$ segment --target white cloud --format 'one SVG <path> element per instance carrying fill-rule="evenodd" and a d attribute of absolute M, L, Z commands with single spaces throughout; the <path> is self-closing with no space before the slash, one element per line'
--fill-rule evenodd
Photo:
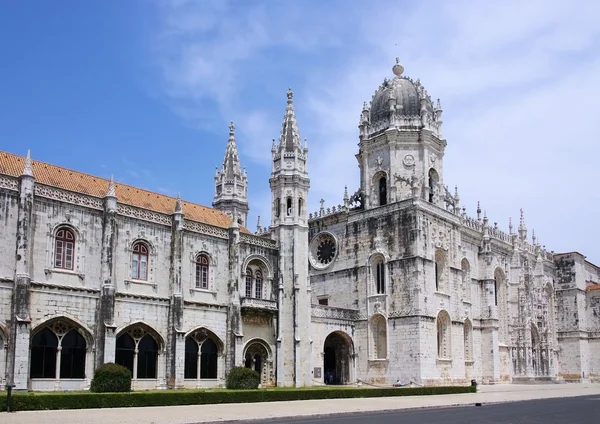
<path fill-rule="evenodd" d="M 296 108 L 302 137 L 308 137 L 311 181 L 310 209 L 315 211 L 322 196 L 329 205 L 340 203 L 345 183 L 352 193 L 359 185 L 356 158 L 358 117 L 364 100 L 369 100 L 384 77 L 390 77 L 393 58 L 400 55 L 408 75 L 420 78 L 432 96 L 442 98 L 448 147 L 445 162 L 445 182 L 451 186 L 458 183 L 462 199 L 471 215 L 479 199 L 491 218 L 506 230 L 509 215 L 516 219 L 520 206 L 524 208 L 529 229 L 535 228 L 540 240 L 554 250 L 580 250 L 597 263 L 593 240 L 600 237 L 600 232 L 593 224 L 600 199 L 593 187 L 594 160 L 600 152 L 594 130 L 600 86 L 597 77 L 600 66 L 600 28 L 597 24 L 600 4 L 591 0 L 574 5 L 559 1 L 500 2 L 478 1 L 427 1 L 415 3 L 378 2 L 375 9 L 362 2 L 248 3 L 216 1 L 206 2 L 169 2 L 165 10 L 165 26 L 161 34 L 160 50 L 168 95 L 178 100 L 178 107 L 199 106 L 207 122 L 237 120 L 241 154 L 262 166 L 263 176 L 268 179 L 271 137 L 277 137 L 285 105 L 283 90 L 290 81 L 294 83 Z M 268 223 L 269 204 L 268 185 L 261 182 L 262 189 L 253 192 L 264 224 Z"/>

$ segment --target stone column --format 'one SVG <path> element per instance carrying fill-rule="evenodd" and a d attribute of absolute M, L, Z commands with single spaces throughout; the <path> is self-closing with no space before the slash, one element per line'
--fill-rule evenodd
<path fill-rule="evenodd" d="M 182 263 L 184 219 L 181 200 L 178 195 L 172 217 L 171 250 L 170 279 L 169 283 L 170 293 L 169 318 L 166 350 L 166 379 L 168 388 L 175 388 L 179 389 L 184 387 L 184 362 L 180 359 L 185 357 L 185 343 L 184 332 L 182 328 L 183 318 L 183 296 L 181 270 Z"/>
<path fill-rule="evenodd" d="M 483 356 L 482 373 L 483 378 L 492 382 L 500 379 L 500 368 L 499 337 L 499 320 L 494 298 L 495 294 L 495 279 L 486 279 L 481 283 L 483 284 L 485 304 L 483 305 L 481 313 L 481 339 Z"/>
<path fill-rule="evenodd" d="M 35 180 L 33 174 L 31 158 L 28 151 L 23 172 L 20 178 L 20 190 L 18 204 L 18 218 L 16 232 L 17 239 L 15 262 L 15 275 L 12 295 L 10 333 L 7 356 L 7 384 L 12 386 L 17 390 L 26 390 L 29 371 L 30 319 L 30 297 L 29 290 L 31 282 L 31 252 Z"/>
<path fill-rule="evenodd" d="M 115 294 L 114 269 L 114 262 L 117 234 L 117 225 L 116 221 L 117 209 L 117 200 L 114 181 L 111 177 L 104 201 L 103 225 L 101 251 L 101 277 L 102 285 L 98 307 L 98 318 L 95 331 L 96 343 L 94 368 L 99 367 L 102 363 L 114 362 L 115 358 L 114 319 Z"/>
<path fill-rule="evenodd" d="M 228 254 L 229 258 L 228 281 L 228 288 L 229 302 L 227 314 L 227 333 L 225 343 L 225 376 L 233 366 L 241 366 L 242 362 L 242 343 L 241 322 L 241 310 L 239 289 L 240 273 L 239 242 L 240 235 L 235 210 L 232 219 L 232 223 L 228 233 Z"/>

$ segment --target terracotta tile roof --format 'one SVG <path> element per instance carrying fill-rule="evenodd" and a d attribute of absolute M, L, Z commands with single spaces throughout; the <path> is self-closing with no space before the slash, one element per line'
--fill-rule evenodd
<path fill-rule="evenodd" d="M 586 291 L 591 291 L 600 290 L 600 284 L 591 284 L 593 285 L 589 285 L 586 287 Z"/>
<path fill-rule="evenodd" d="M 54 165 L 32 160 L 32 166 L 35 179 L 39 183 L 78 193 L 84 194 L 100 198 L 104 197 L 108 188 L 109 180 L 64 168 Z M 166 214 L 170 214 L 174 211 L 176 198 L 115 182 L 115 189 L 118 202 L 144 209 Z M 183 211 L 185 218 L 195 221 L 223 228 L 229 228 L 232 220 L 224 213 L 215 209 L 182 200 Z M 24 157 L 5 152 L 0 152 L 0 174 L 16 177 L 20 176 L 24 167 Z M 246 228 L 240 228 L 241 232 L 250 233 Z"/>

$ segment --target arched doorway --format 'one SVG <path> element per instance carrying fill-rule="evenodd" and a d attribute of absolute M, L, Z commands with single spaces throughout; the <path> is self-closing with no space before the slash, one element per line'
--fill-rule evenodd
<path fill-rule="evenodd" d="M 244 366 L 254 370 L 260 374 L 260 380 L 262 385 L 273 385 L 274 373 L 272 362 L 271 350 L 268 344 L 262 340 L 255 339 L 257 340 L 251 340 L 246 346 L 244 353 Z"/>
<path fill-rule="evenodd" d="M 324 343 L 323 367 L 324 373 L 324 382 L 327 384 L 345 384 L 352 381 L 351 372 L 351 366 L 353 359 L 353 344 L 351 338 L 346 334 L 340 331 L 335 331 L 328 335 Z"/>

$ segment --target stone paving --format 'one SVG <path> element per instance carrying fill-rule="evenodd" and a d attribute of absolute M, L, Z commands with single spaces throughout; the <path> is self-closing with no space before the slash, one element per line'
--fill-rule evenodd
<path fill-rule="evenodd" d="M 73 424 L 187 424 L 247 420 L 262 420 L 272 418 L 295 417 L 358 412 L 383 411 L 416 408 L 439 407 L 496 403 L 526 400 L 595 395 L 600 395 L 600 384 L 584 383 L 571 384 L 525 385 L 504 385 L 480 386 L 477 393 L 448 395 L 397 397 L 357 399 L 311 400 L 307 401 L 206 405 L 135 408 L 96 409 L 48 411 L 31 411 L 11 413 L 0 413 L 0 424 L 60 424 L 64 423 Z"/>

